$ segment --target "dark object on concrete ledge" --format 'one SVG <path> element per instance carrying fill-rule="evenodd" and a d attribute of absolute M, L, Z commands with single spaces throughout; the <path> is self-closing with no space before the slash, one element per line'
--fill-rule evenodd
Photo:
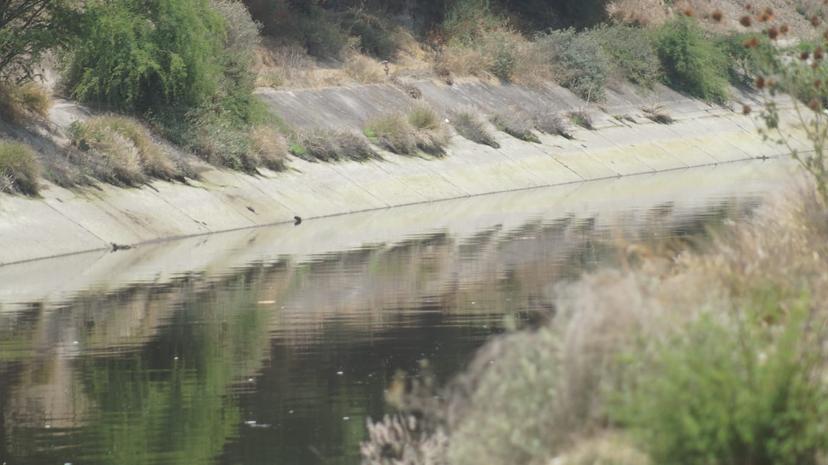
<path fill-rule="evenodd" d="M 298 216 L 294 216 L 294 226 L 297 226 L 301 224 L 302 222 L 302 218 Z"/>

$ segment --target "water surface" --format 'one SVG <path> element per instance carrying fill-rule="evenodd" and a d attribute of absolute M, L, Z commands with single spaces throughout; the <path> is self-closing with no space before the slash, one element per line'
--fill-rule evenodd
<path fill-rule="evenodd" d="M 383 392 L 397 371 L 414 371 L 427 359 L 439 380 L 448 380 L 486 339 L 504 330 L 504 322 L 521 322 L 552 311 L 555 284 L 617 259 L 616 245 L 627 240 L 652 244 L 697 238 L 726 219 L 742 221 L 790 176 L 786 162 L 747 163 L 489 196 L 306 221 L 299 227 L 279 226 L 145 246 L 115 253 L 93 253 L 0 268 L 0 464 L 356 464 L 367 418 L 379 418 L 387 409 Z"/>

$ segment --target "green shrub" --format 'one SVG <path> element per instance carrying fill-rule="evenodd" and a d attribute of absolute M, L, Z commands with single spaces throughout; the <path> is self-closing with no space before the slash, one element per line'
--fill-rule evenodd
<path fill-rule="evenodd" d="M 39 191 L 38 179 L 40 174 L 40 165 L 34 152 L 27 146 L 20 143 L 0 140 L 0 192 L 20 193 L 36 197 Z"/>
<path fill-rule="evenodd" d="M 735 83 L 745 85 L 752 83 L 756 75 L 766 70 L 766 66 L 774 64 L 776 54 L 774 46 L 764 34 L 750 33 L 733 33 L 718 38 L 717 43 L 719 47 L 727 56 L 728 68 L 730 80 Z M 746 47 L 745 44 L 755 39 L 757 44 L 755 47 Z"/>
<path fill-rule="evenodd" d="M 824 334 L 813 340 L 813 329 L 824 333 L 825 328 L 809 314 L 809 305 L 803 302 L 794 308 L 776 308 L 764 309 L 738 317 L 731 314 L 703 316 L 680 335 L 665 339 L 642 354 L 629 354 L 640 365 L 619 398 L 618 417 L 623 425 L 633 430 L 656 463 L 690 465 L 763 464 L 786 465 L 814 465 L 828 443 L 828 387 L 821 378 L 825 363 L 819 348 Z"/>
<path fill-rule="evenodd" d="M 451 121 L 458 134 L 463 137 L 476 143 L 490 146 L 497 149 L 500 145 L 486 127 L 485 123 L 476 116 L 470 111 L 459 111 L 451 113 Z"/>
<path fill-rule="evenodd" d="M 69 132 L 72 144 L 87 155 L 80 162 L 88 166 L 96 178 L 116 184 L 133 186 L 145 182 L 147 177 L 152 177 L 169 180 L 179 176 L 179 171 L 165 150 L 154 141 L 146 128 L 135 120 L 119 116 L 101 116 L 73 123 Z"/>
<path fill-rule="evenodd" d="M 647 32 L 643 29 L 630 26 L 615 25 L 611 26 L 601 26 L 589 32 L 601 45 L 603 49 L 611 59 L 614 66 L 629 80 L 642 86 L 650 88 L 661 79 L 661 70 L 658 55 Z"/>
<path fill-rule="evenodd" d="M 391 60 L 396 56 L 399 46 L 394 37 L 393 27 L 387 24 L 378 17 L 355 11 L 351 11 L 345 16 L 344 25 L 351 35 L 359 38 L 359 45 L 361 50 L 365 53 L 382 60 Z"/>
<path fill-rule="evenodd" d="M 516 138 L 529 142 L 540 143 L 539 139 L 532 131 L 534 124 L 531 117 L 519 112 L 512 111 L 494 114 L 491 121 L 497 129 L 502 131 Z"/>
<path fill-rule="evenodd" d="M 717 44 L 706 36 L 704 32 L 692 18 L 682 16 L 662 25 L 655 33 L 656 48 L 669 84 L 689 94 L 709 101 L 722 102 L 727 99 L 728 70 L 727 57 Z"/>
<path fill-rule="evenodd" d="M 73 96 L 81 101 L 101 104 L 114 109 L 143 112 L 153 109 L 162 109 L 167 105 L 194 107 L 202 104 L 217 93 L 222 79 L 224 57 L 221 38 L 225 37 L 225 28 L 221 16 L 211 8 L 208 0 L 114 0 L 106 2 L 96 2 L 88 4 L 83 31 L 74 47 L 66 79 Z"/>
<path fill-rule="evenodd" d="M 552 70 L 559 83 L 573 92 L 580 97 L 590 101 L 600 100 L 604 98 L 605 87 L 610 71 L 610 60 L 597 39 L 589 34 L 579 34 L 571 29 L 566 29 L 539 34 L 534 42 L 532 55 L 534 59 L 547 64 Z"/>

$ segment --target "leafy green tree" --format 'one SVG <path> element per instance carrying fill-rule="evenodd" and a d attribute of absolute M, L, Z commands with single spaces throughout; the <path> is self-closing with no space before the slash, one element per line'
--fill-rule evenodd
<path fill-rule="evenodd" d="M 99 1 L 87 5 L 82 31 L 72 54 L 67 80 L 73 96 L 83 101 L 95 103 L 118 110 L 145 112 L 171 106 L 196 107 L 206 102 L 217 93 L 222 79 L 224 23 L 218 12 L 211 8 L 208 0 L 123 0 Z"/>
<path fill-rule="evenodd" d="M 33 78 L 36 73 L 35 67 L 44 52 L 53 47 L 64 44 L 70 35 L 74 12 L 66 0 L 1 0 L 0 5 L 0 81 L 22 81 Z"/>

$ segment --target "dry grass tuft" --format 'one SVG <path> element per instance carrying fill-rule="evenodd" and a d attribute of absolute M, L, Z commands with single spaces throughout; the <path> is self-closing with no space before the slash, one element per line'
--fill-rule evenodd
<path fill-rule="evenodd" d="M 88 167 L 96 178 L 101 180 L 119 185 L 134 186 L 146 182 L 149 177 L 167 180 L 178 178 L 181 173 L 164 148 L 154 141 L 147 128 L 137 121 L 127 117 L 110 115 L 94 117 L 87 120 L 73 123 L 70 129 L 70 137 L 73 145 L 85 155 L 79 161 Z"/>
<path fill-rule="evenodd" d="M 294 155 L 307 161 L 321 161 L 330 162 L 348 159 L 358 161 L 380 158 L 378 154 L 372 149 L 364 137 L 352 133 L 320 129 L 305 132 L 298 135 L 295 142 L 291 144 L 290 151 Z"/>
<path fill-rule="evenodd" d="M 521 112 L 504 112 L 493 115 L 491 121 L 497 129 L 521 140 L 534 143 L 540 143 L 539 139 L 532 131 L 534 127 L 534 122 L 531 116 Z"/>
<path fill-rule="evenodd" d="M 535 115 L 533 119 L 535 128 L 542 133 L 561 136 L 567 139 L 573 139 L 574 137 L 571 133 L 569 126 L 565 118 L 555 113 L 547 112 L 542 112 Z"/>
<path fill-rule="evenodd" d="M 354 80 L 359 83 L 368 84 L 384 82 L 387 78 L 383 65 L 376 60 L 367 56 L 361 54 L 353 53 L 346 58 L 344 68 L 345 73 Z"/>
<path fill-rule="evenodd" d="M 7 84 L 0 84 L 0 113 L 3 118 L 11 122 L 20 123 L 36 118 L 44 118 L 48 116 L 48 112 L 52 105 L 52 101 L 50 93 L 42 86 L 34 82 L 29 82 L 19 86 Z"/>
<path fill-rule="evenodd" d="M 393 153 L 404 155 L 413 155 L 421 151 L 434 156 L 445 156 L 445 149 L 449 142 L 449 134 L 445 125 L 434 110 L 422 105 L 417 105 L 407 114 L 393 114 L 371 119 L 366 125 L 364 132 L 370 141 Z"/>
<path fill-rule="evenodd" d="M 31 148 L 21 143 L 0 140 L 0 192 L 13 193 L 19 193 L 35 197 L 39 191 L 38 181 L 41 169 L 37 157 Z"/>
<path fill-rule="evenodd" d="M 642 113 L 643 111 L 645 117 L 656 123 L 668 125 L 674 123 L 675 121 L 664 108 L 664 107 L 660 105 L 651 106 L 642 108 Z"/>
<path fill-rule="evenodd" d="M 496 149 L 500 148 L 500 145 L 495 138 L 490 132 L 486 126 L 485 122 L 476 116 L 472 110 L 462 110 L 451 113 L 451 121 L 455 129 L 460 136 L 479 144 L 487 145 Z"/>
<path fill-rule="evenodd" d="M 284 171 L 287 167 L 288 144 L 285 138 L 271 127 L 265 126 L 258 126 L 251 129 L 250 136 L 252 157 L 257 160 L 257 164 L 265 167 L 274 171 Z"/>
<path fill-rule="evenodd" d="M 595 130 L 592 118 L 588 111 L 581 109 L 570 112 L 568 115 L 571 121 L 578 126 L 582 127 L 588 130 Z"/>
<path fill-rule="evenodd" d="M 405 155 L 414 155 L 417 151 L 417 142 L 414 129 L 403 114 L 394 114 L 375 118 L 367 122 L 364 132 L 366 136 L 370 140 L 381 147 L 393 153 Z"/>

